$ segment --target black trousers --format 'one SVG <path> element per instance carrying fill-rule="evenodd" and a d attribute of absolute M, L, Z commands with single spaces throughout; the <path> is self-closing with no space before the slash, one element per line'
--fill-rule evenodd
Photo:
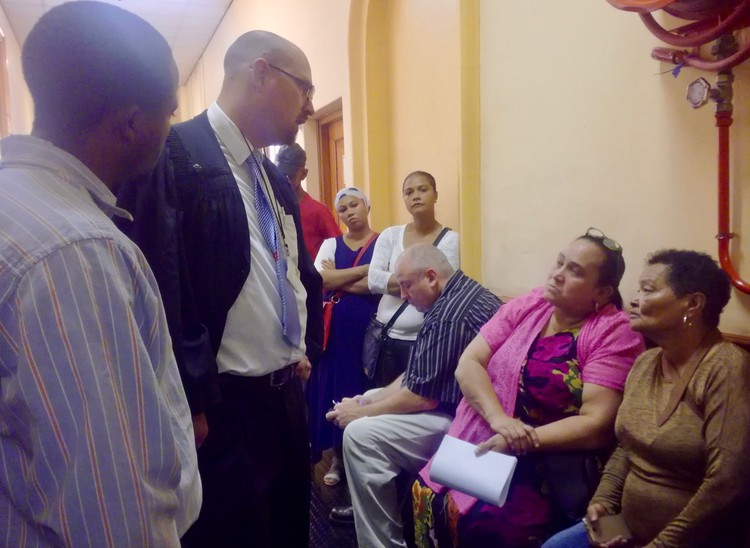
<path fill-rule="evenodd" d="M 183 546 L 193 548 L 201 547 L 306 548 L 309 543 L 310 463 L 308 435 L 305 417 L 305 402 L 300 380 L 295 376 L 280 388 L 271 386 L 267 377 L 253 378 L 224 374 L 219 377 L 222 402 L 207 412 L 209 435 L 197 453 L 203 488 L 203 504 L 199 518 L 182 539 Z"/>

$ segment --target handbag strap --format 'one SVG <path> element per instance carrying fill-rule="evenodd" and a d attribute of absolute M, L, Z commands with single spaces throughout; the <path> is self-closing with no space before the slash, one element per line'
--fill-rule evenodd
<path fill-rule="evenodd" d="M 373 243 L 378 237 L 379 233 L 375 232 L 367 242 L 362 246 L 353 263 L 351 268 L 358 266 L 359 261 L 367 250 Z M 342 290 L 338 290 L 330 296 L 329 301 L 338 302 L 345 292 Z"/>
<path fill-rule="evenodd" d="M 387 333 L 393 325 L 398 318 L 404 311 L 409 305 L 408 301 L 403 301 L 401 305 L 391 317 L 390 319 L 384 327 L 384 331 Z"/>
<path fill-rule="evenodd" d="M 722 340 L 722 336 L 718 330 L 712 330 L 704 336 L 699 345 L 691 355 L 682 374 L 676 384 L 673 386 L 667 406 L 657 415 L 657 425 L 660 427 L 666 422 L 676 409 L 686 392 L 689 383 L 698 367 L 708 353 L 716 344 Z"/>
<path fill-rule="evenodd" d="M 438 247 L 438 246 L 440 242 L 443 238 L 451 229 L 448 227 L 444 227 L 433 242 L 432 246 Z"/>
<path fill-rule="evenodd" d="M 360 250 L 353 263 L 352 267 L 358 266 L 358 264 L 361 258 L 366 251 L 378 237 L 379 233 L 375 232 L 371 238 L 364 244 Z"/>
<path fill-rule="evenodd" d="M 392 316 L 386 325 L 385 324 L 384 331 L 386 332 L 390 329 L 398 318 L 404 311 L 409 305 L 408 301 L 404 301 Z M 448 227 L 444 227 L 433 242 L 433 246 L 437 247 L 440 242 L 443 238 L 451 229 Z"/>

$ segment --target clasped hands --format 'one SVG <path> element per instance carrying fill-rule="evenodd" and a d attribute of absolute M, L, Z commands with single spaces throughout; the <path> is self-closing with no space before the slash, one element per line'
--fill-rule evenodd
<path fill-rule="evenodd" d="M 369 402 L 363 395 L 358 395 L 351 398 L 343 398 L 341 402 L 334 402 L 334 406 L 326 415 L 326 419 L 342 429 L 343 430 L 348 424 L 364 415 L 361 408 Z"/>
<path fill-rule="evenodd" d="M 490 426 L 495 433 L 492 437 L 478 445 L 475 452 L 478 457 L 490 451 L 494 451 L 507 454 L 519 455 L 523 455 L 534 449 L 539 448 L 539 440 L 535 429 L 519 420 L 505 415 L 504 417 L 491 421 Z"/>
<path fill-rule="evenodd" d="M 632 539 L 628 539 L 620 535 L 602 542 L 594 542 L 590 539 L 591 546 L 598 548 L 641 548 Z M 598 503 L 593 503 L 588 506 L 586 515 L 584 522 L 587 528 L 595 525 L 600 518 L 609 514 L 602 504 Z"/>

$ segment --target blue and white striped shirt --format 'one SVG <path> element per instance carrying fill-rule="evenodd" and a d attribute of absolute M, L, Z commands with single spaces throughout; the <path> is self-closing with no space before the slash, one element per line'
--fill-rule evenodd
<path fill-rule="evenodd" d="M 179 546 L 179 537 L 197 517 L 201 496 L 190 414 L 174 358 L 156 282 L 141 252 L 112 224 L 109 214 L 128 215 L 115 207 L 115 197 L 93 173 L 76 158 L 46 142 L 29 136 L 15 136 L 2 140 L 0 171 L 0 546 Z"/>
<path fill-rule="evenodd" d="M 426 398 L 454 405 L 442 406 L 444 409 L 453 411 L 461 398 L 461 392 L 454 375 L 459 358 L 467 346 L 476 336 L 483 325 L 491 319 L 502 303 L 495 295 L 458 269 L 446 284 L 441 294 L 430 309 L 425 314 L 425 321 L 419 332 L 406 370 L 403 384 L 412 392 Z"/>

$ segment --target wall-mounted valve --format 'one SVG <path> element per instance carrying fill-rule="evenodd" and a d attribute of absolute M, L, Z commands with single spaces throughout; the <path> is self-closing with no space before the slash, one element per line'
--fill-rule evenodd
<path fill-rule="evenodd" d="M 687 91 L 686 98 L 689 104 L 695 109 L 699 108 L 707 104 L 711 100 L 717 103 L 717 111 L 726 111 L 731 112 L 733 94 L 732 85 L 734 78 L 733 74 L 729 71 L 717 74 L 717 81 L 715 86 L 711 86 L 707 80 L 701 77 L 691 82 L 687 87 Z"/>
<path fill-rule="evenodd" d="M 717 80 L 713 87 L 703 78 L 698 78 L 687 87 L 687 100 L 693 108 L 699 108 L 711 100 L 716 102 L 715 117 L 718 132 L 718 231 L 717 236 L 719 261 L 735 287 L 744 293 L 750 294 L 750 283 L 741 278 L 733 265 L 730 250 L 730 242 L 737 236 L 730 230 L 729 183 L 729 130 L 732 123 L 733 67 L 750 58 L 750 40 L 740 47 L 732 32 L 750 26 L 750 0 L 697 0 L 693 2 L 676 0 L 607 0 L 619 9 L 637 11 L 647 28 L 661 40 L 677 48 L 693 47 L 692 51 L 659 47 L 652 50 L 652 57 L 662 62 L 717 72 Z M 673 8 L 671 14 L 680 17 L 703 20 L 668 31 L 657 22 L 650 12 L 667 7 Z M 715 59 L 705 59 L 700 56 L 699 48 L 715 40 L 711 52 Z M 695 6 L 695 17 L 690 16 Z M 711 12 L 702 11 L 711 7 Z"/>
<path fill-rule="evenodd" d="M 688 85 L 686 98 L 689 104 L 695 109 L 699 108 L 708 103 L 711 90 L 711 87 L 708 81 L 701 77 L 695 80 Z"/>
<path fill-rule="evenodd" d="M 690 83 L 687 88 L 687 102 L 695 109 L 700 108 L 712 100 L 717 103 L 716 112 L 732 112 L 733 86 L 734 77 L 730 69 L 724 69 L 717 74 L 716 84 L 712 87 L 708 81 L 701 77 Z M 725 35 L 718 38 L 711 49 L 711 53 L 718 59 L 725 59 L 736 53 L 739 49 L 739 45 L 734 35 Z"/>

